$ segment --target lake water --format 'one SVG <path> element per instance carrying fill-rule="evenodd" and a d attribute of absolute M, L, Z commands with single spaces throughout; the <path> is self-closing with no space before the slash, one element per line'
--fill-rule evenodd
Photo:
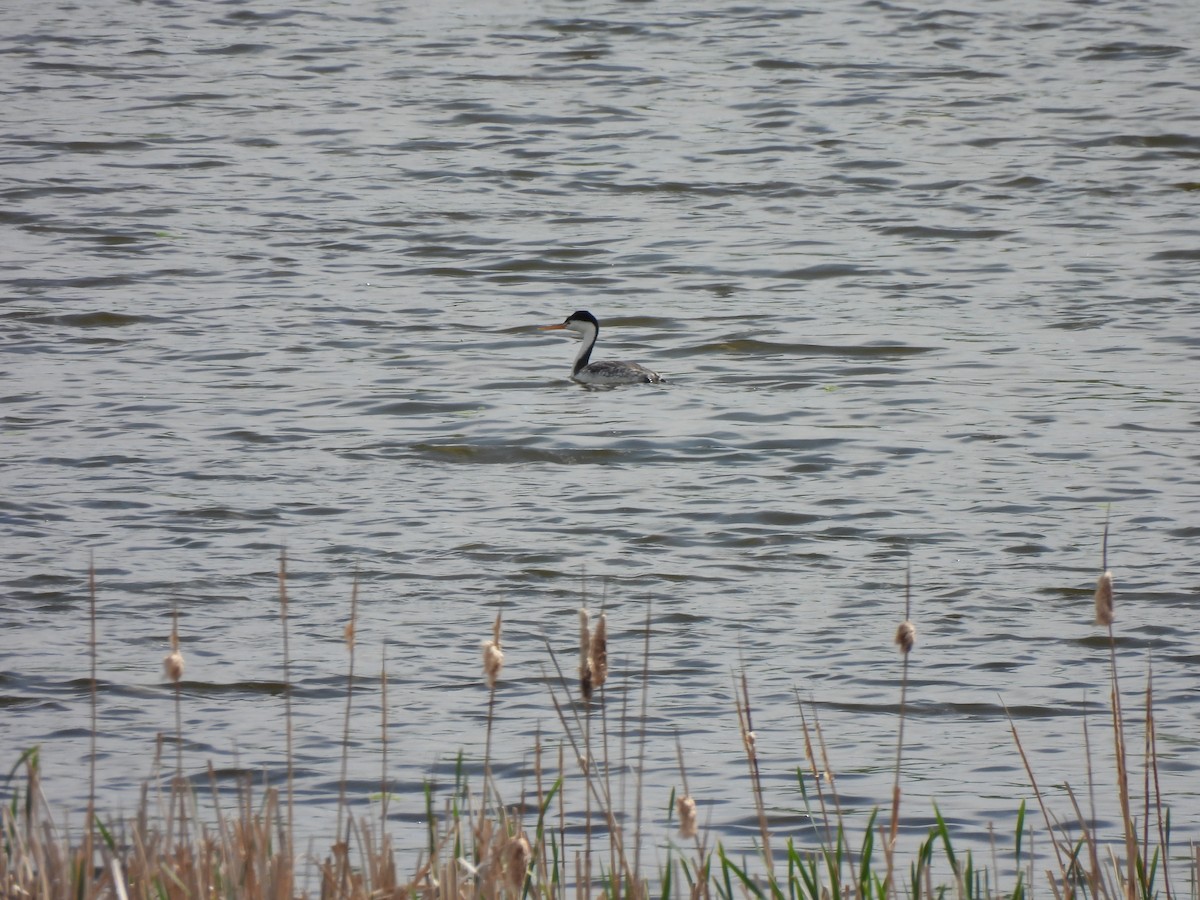
<path fill-rule="evenodd" d="M 805 763 L 798 701 L 819 718 L 847 813 L 891 801 L 901 662 L 893 644 L 909 561 L 918 644 L 911 657 L 904 763 L 904 841 L 915 848 L 937 804 L 968 847 L 1011 834 L 1021 798 L 1033 798 L 1002 707 L 1010 709 L 1041 785 L 1066 820 L 1065 782 L 1086 796 L 1085 722 L 1089 725 L 1101 836 L 1119 838 L 1106 720 L 1109 649 L 1091 609 L 1106 514 L 1117 595 L 1117 653 L 1133 745 L 1140 748 L 1145 672 L 1153 664 L 1161 779 L 1178 845 L 1200 838 L 1200 405 L 1200 22 L 1190 1 L 758 4 L 523 2 L 424 5 L 348 2 L 24 4 L 8 12 L 2 50 L 0 594 L 0 767 L 39 743 L 48 797 L 78 823 L 89 785 L 88 560 L 96 562 L 100 675 L 97 777 L 102 810 L 129 814 L 154 766 L 156 735 L 174 736 L 173 694 L 160 671 L 175 606 L 188 666 L 182 693 L 185 768 L 206 784 L 205 764 L 281 783 L 285 769 L 283 677 L 276 568 L 287 547 L 299 829 L 325 851 L 338 792 L 348 658 L 342 637 L 357 576 L 360 638 L 349 764 L 351 799 L 364 814 L 381 781 L 379 673 L 386 643 L 392 828 L 401 848 L 423 846 L 423 779 L 445 781 L 461 748 L 477 779 L 487 705 L 478 647 L 503 609 L 506 657 L 492 754 L 509 802 L 528 792 L 535 734 L 557 748 L 549 645 L 570 673 L 581 602 L 608 610 L 613 668 L 608 713 L 640 718 L 643 666 L 647 683 L 644 758 L 647 845 L 665 842 L 678 738 L 703 821 L 730 846 L 748 847 L 756 827 L 733 701 L 734 676 L 746 672 L 770 815 L 779 835 L 809 836 L 794 772 Z M 574 342 L 536 329 L 588 308 L 604 323 L 596 357 L 638 359 L 670 383 L 591 391 L 569 380 Z"/>

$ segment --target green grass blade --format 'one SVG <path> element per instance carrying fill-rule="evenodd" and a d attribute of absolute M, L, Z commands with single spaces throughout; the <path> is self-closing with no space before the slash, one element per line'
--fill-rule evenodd
<path fill-rule="evenodd" d="M 732 892 L 732 886 L 729 878 L 730 872 L 734 875 L 748 894 L 758 900 L 767 900 L 767 896 L 748 874 L 727 857 L 722 846 L 718 844 L 718 854 L 722 867 L 728 889 Z"/>
<path fill-rule="evenodd" d="M 933 804 L 934 808 L 936 825 L 935 833 L 941 838 L 948 862 L 949 861 L 952 871 L 957 879 L 961 872 L 956 855 L 953 848 L 948 828 L 944 819 L 936 803 Z"/>
<path fill-rule="evenodd" d="M 1017 869 L 1020 870 L 1024 833 L 1024 828 L 1026 809 L 1026 801 L 1022 799 L 1019 809 L 1015 831 L 1014 856 L 1014 862 Z"/>

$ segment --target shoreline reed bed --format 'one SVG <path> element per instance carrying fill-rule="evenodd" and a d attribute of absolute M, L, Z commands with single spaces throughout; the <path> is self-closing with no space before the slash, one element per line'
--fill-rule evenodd
<path fill-rule="evenodd" d="M 487 695 L 481 785 L 471 787 L 460 750 L 452 789 L 440 794 L 427 782 L 424 798 L 429 840 L 425 849 L 406 865 L 388 835 L 389 800 L 386 642 L 378 684 L 382 699 L 380 801 L 374 813 L 354 816 L 346 792 L 359 592 L 356 576 L 344 631 L 348 672 L 336 833 L 325 857 L 296 855 L 286 554 L 280 554 L 278 582 L 285 707 L 286 780 L 283 786 L 256 789 L 247 775 L 230 795 L 207 763 L 208 797 L 200 787 L 206 778 L 185 776 L 182 706 L 186 703 L 178 610 L 173 608 L 169 651 L 163 663 L 175 710 L 174 778 L 146 781 L 138 813 L 130 820 L 103 821 L 96 809 L 95 752 L 91 758 L 86 823 L 76 833 L 60 826 L 43 793 L 39 747 L 26 749 L 8 774 L 0 822 L 0 897 L 45 900 L 183 900 L 285 900 L 300 897 L 328 900 L 651 900 L 951 900 L 1134 900 L 1199 898 L 1200 851 L 1195 845 L 1172 857 L 1169 810 L 1160 790 L 1151 671 L 1147 671 L 1140 770 L 1133 759 L 1118 681 L 1113 577 L 1108 567 L 1106 522 L 1100 577 L 1094 595 L 1096 625 L 1106 629 L 1109 653 L 1111 734 L 1121 821 L 1117 836 L 1102 835 L 1094 814 L 1085 816 L 1075 786 L 1063 785 L 1071 815 L 1062 819 L 1038 779 L 1013 718 L 1004 711 L 1037 808 L 1020 801 L 1010 855 L 1002 866 L 994 843 L 990 863 L 961 846 L 935 803 L 934 822 L 907 861 L 898 854 L 910 659 L 918 639 L 912 611 L 911 565 L 905 577 L 904 616 L 897 629 L 899 700 L 892 796 L 871 811 L 862 827 L 843 809 L 816 704 L 797 697 L 804 759 L 794 772 L 811 836 L 805 841 L 772 826 L 759 765 L 749 674 L 743 665 L 734 675 L 734 716 L 748 767 L 749 807 L 757 826 L 753 852 L 733 851 L 699 822 L 698 799 L 689 790 L 685 754 L 676 737 L 679 783 L 668 798 L 644 798 L 645 728 L 628 728 L 627 709 L 609 719 L 605 682 L 611 677 L 607 614 L 580 609 L 578 678 L 566 678 L 548 638 L 546 681 L 561 732 L 555 747 L 538 732 L 521 798 L 503 798 L 493 759 L 493 725 L 503 698 L 502 616 L 498 611 L 482 648 L 481 680 Z M 647 722 L 652 621 L 647 608 L 641 669 L 626 676 L 640 694 L 640 724 Z M 89 572 L 92 742 L 97 732 L 95 570 Z M 645 815 L 650 814 L 676 834 L 645 854 Z M 1094 811 L 1096 786 L 1089 729 L 1085 726 L 1086 789 Z M 165 738 L 161 734 L 154 757 L 158 772 Z M 626 800 L 626 778 L 634 780 L 633 801 Z"/>

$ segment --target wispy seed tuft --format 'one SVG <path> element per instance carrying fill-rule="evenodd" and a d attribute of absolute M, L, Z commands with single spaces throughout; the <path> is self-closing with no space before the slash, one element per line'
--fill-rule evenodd
<path fill-rule="evenodd" d="M 494 624 L 492 640 L 482 642 L 482 652 L 484 675 L 490 690 L 495 688 L 503 666 L 504 656 L 500 643 L 501 629 L 501 614 L 498 612 Z"/>
<path fill-rule="evenodd" d="M 166 676 L 173 682 L 178 685 L 184 675 L 185 667 L 184 659 L 181 653 L 177 627 L 177 622 L 173 627 L 170 639 L 171 651 L 164 657 L 163 666 Z"/>
<path fill-rule="evenodd" d="M 184 660 L 182 655 L 178 650 L 174 650 L 165 657 L 163 662 L 164 670 L 168 678 L 177 684 L 181 681 L 185 668 Z"/>
<path fill-rule="evenodd" d="M 676 808 L 679 820 L 679 833 L 682 838 L 689 839 L 697 836 L 697 810 L 695 800 L 689 795 L 677 797 Z"/>
<path fill-rule="evenodd" d="M 914 624 L 910 620 L 905 620 L 898 627 L 894 640 L 895 644 L 899 647 L 902 653 L 906 655 L 910 652 L 915 644 L 916 636 L 916 629 Z"/>
<path fill-rule="evenodd" d="M 522 834 L 509 842 L 505 850 L 505 873 L 509 885 L 515 893 L 520 890 L 524 883 L 533 856 L 530 844 L 525 835 Z"/>

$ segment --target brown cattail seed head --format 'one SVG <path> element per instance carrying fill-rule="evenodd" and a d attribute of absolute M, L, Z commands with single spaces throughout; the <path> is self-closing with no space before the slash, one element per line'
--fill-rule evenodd
<path fill-rule="evenodd" d="M 177 684 L 181 681 L 184 673 L 185 666 L 183 656 L 177 648 L 166 655 L 163 661 L 164 672 L 169 679 Z"/>
<path fill-rule="evenodd" d="M 606 681 L 608 668 L 607 661 L 607 642 L 606 615 L 602 613 L 599 617 L 591 638 L 589 657 L 593 683 L 595 687 L 601 687 Z"/>
<path fill-rule="evenodd" d="M 482 642 L 483 671 L 489 688 L 494 689 L 498 680 L 504 661 L 504 655 L 497 640 Z"/>
<path fill-rule="evenodd" d="M 532 857 L 531 845 L 525 835 L 521 834 L 509 842 L 505 850 L 505 859 L 504 864 L 507 881 L 514 892 L 519 891 L 524 883 Z"/>
<path fill-rule="evenodd" d="M 899 626 L 896 633 L 894 641 L 903 654 L 907 655 L 912 649 L 915 644 L 916 634 L 916 630 L 915 626 L 911 621 L 905 620 Z"/>
<path fill-rule="evenodd" d="M 682 838 L 689 839 L 697 836 L 697 813 L 695 800 L 689 795 L 677 798 L 676 807 L 679 820 L 679 833 Z"/>
<path fill-rule="evenodd" d="M 1102 626 L 1111 626 L 1114 620 L 1113 579 L 1111 571 L 1105 571 L 1098 580 L 1094 598 L 1095 606 L 1095 623 Z"/>

